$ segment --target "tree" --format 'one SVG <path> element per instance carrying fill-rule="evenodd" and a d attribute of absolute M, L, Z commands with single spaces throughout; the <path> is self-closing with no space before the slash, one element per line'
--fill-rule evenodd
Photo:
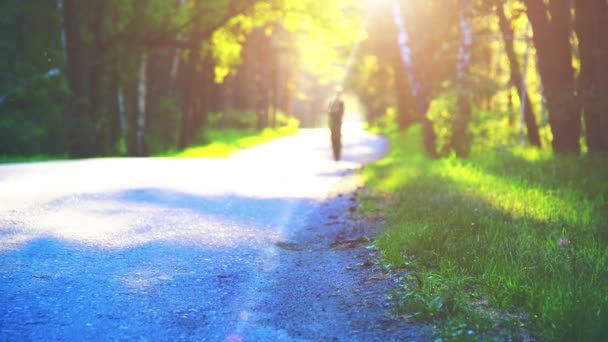
<path fill-rule="evenodd" d="M 62 67 L 63 53 L 59 28 L 62 16 L 57 7 L 58 3 L 54 0 L 29 1 L 5 0 L 0 2 L 0 90 L 0 155 L 64 154 L 68 144 L 67 130 L 64 118 L 64 110 L 69 101 L 68 87 Z"/>
<path fill-rule="evenodd" d="M 458 104 L 458 113 L 455 114 L 456 118 L 453 121 L 453 129 L 451 143 L 452 147 L 460 158 L 468 155 L 470 147 L 470 135 L 468 130 L 468 126 L 471 118 L 470 89 L 470 81 L 467 80 L 472 56 L 473 32 L 472 23 L 473 9 L 471 0 L 460 0 L 460 46 L 458 60 L 456 89 L 458 96 L 457 102 Z"/>
<path fill-rule="evenodd" d="M 584 113 L 587 143 L 590 152 L 608 154 L 608 40 L 605 35 L 608 31 L 608 3 L 601 0 L 574 0 L 576 12 L 576 31 L 579 43 L 579 50 L 581 69 L 578 85 L 578 92 Z"/>
<path fill-rule="evenodd" d="M 197 68 L 201 59 L 201 49 L 204 41 L 207 37 L 203 36 L 201 28 L 201 14 L 197 14 L 193 19 L 193 27 L 190 38 L 190 44 L 188 47 L 188 58 L 184 68 L 184 100 L 182 112 L 182 119 L 179 148 L 184 149 L 189 145 L 194 133 L 193 130 L 193 122 L 196 109 L 195 104 L 196 99 L 195 94 L 196 87 L 195 86 L 197 72 Z"/>
<path fill-rule="evenodd" d="M 427 112 L 433 99 L 442 91 L 443 83 L 447 80 L 453 81 L 457 64 L 457 54 L 446 48 L 452 38 L 460 42 L 462 40 L 456 38 L 459 32 L 452 30 L 460 18 L 453 2 L 447 1 L 438 2 L 418 1 L 410 1 L 402 5 L 401 1 L 396 1 L 393 13 L 393 18 L 397 28 L 399 47 L 414 102 L 416 116 L 423 126 L 423 138 L 425 149 L 430 156 L 438 156 L 436 143 L 437 137 L 434 127 L 434 123 L 427 117 Z M 430 21 L 434 25 L 429 25 Z"/>
<path fill-rule="evenodd" d="M 572 48 L 570 44 L 571 30 L 571 6 L 569 1 L 552 0 L 547 4 L 542 0 L 523 0 L 527 7 L 527 14 L 534 30 L 533 40 L 538 54 L 538 65 L 544 88 L 549 114 L 549 121 L 553 135 L 552 147 L 558 153 L 580 153 L 581 120 L 580 108 L 575 92 L 575 83 L 574 70 L 572 64 Z"/>
<path fill-rule="evenodd" d="M 514 47 L 514 31 L 510 22 L 505 15 L 504 6 L 501 2 L 497 2 L 495 8 L 496 15 L 499 21 L 499 25 L 503 38 L 505 51 L 509 60 L 511 84 L 516 88 L 518 94 L 526 93 L 524 107 L 524 117 L 526 125 L 528 139 L 531 144 L 540 148 L 541 144 L 538 127 L 530 99 L 527 89 L 523 89 L 522 75 L 520 71 L 520 66 L 517 59 Z"/>

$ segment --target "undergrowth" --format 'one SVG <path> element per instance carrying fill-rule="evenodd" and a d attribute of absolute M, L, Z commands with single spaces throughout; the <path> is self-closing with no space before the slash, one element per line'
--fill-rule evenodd
<path fill-rule="evenodd" d="M 56 156 L 39 155 L 35 156 L 26 156 L 22 157 L 6 156 L 0 156 L 0 164 L 13 163 L 31 163 L 35 162 L 54 161 L 65 160 L 69 158 L 66 156 Z"/>
<path fill-rule="evenodd" d="M 364 207 L 368 213 L 377 212 L 386 218 L 388 229 L 376 240 L 386 267 L 405 270 L 400 287 L 394 295 L 402 314 L 412 319 L 431 320 L 438 322 L 443 336 L 452 338 L 475 339 L 480 330 L 498 330 L 512 338 L 530 332 L 542 339 L 555 340 L 608 340 L 608 223 L 608 159 L 596 157 L 565 157 L 530 148 L 507 148 L 477 153 L 466 160 L 451 158 L 431 160 L 423 156 L 418 126 L 405 133 L 391 133 L 391 154 L 385 159 L 365 169 L 364 176 L 372 192 L 364 200 Z"/>
<path fill-rule="evenodd" d="M 180 151 L 171 151 L 163 153 L 157 153 L 153 157 L 174 158 L 225 158 L 240 150 L 266 143 L 279 138 L 296 134 L 298 129 L 298 123 L 294 120 L 286 126 L 274 129 L 268 128 L 261 131 L 229 129 L 218 129 L 208 130 L 201 134 L 193 144 L 193 146 Z M 0 155 L 0 164 L 15 163 L 25 163 L 66 160 L 73 159 L 68 156 L 50 156 L 10 157 Z M 126 154 L 126 147 L 123 153 Z"/>
<path fill-rule="evenodd" d="M 195 141 L 192 146 L 182 151 L 173 151 L 168 153 L 157 155 L 158 157 L 181 158 L 225 158 L 229 156 L 233 153 L 243 149 L 253 147 L 283 137 L 296 134 L 298 129 L 298 125 L 297 121 L 293 121 L 286 126 L 275 129 L 267 128 L 260 132 L 249 130 L 237 130 L 233 129 L 213 130 L 208 130 Z"/>

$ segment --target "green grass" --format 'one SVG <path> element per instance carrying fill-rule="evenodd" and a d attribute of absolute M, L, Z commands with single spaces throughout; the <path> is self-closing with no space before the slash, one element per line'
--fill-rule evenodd
<path fill-rule="evenodd" d="M 428 160 L 421 151 L 419 130 L 416 126 L 407 133 L 391 134 L 391 153 L 387 158 L 367 168 L 363 173 L 372 191 L 363 201 L 368 214 L 380 214 L 386 218 L 388 229 L 375 241 L 388 268 L 411 270 L 401 280 L 401 286 L 394 294 L 402 313 L 413 319 L 441 321 L 442 333 L 446 337 L 467 339 L 470 333 L 477 334 L 479 330 L 502 331 L 517 338 L 525 329 L 546 340 L 608 340 L 608 158 L 554 156 L 550 153 L 533 149 L 517 148 L 481 152 L 466 160 L 452 158 Z"/>
<path fill-rule="evenodd" d="M 173 158 L 225 158 L 240 150 L 252 147 L 269 142 L 276 139 L 296 134 L 298 130 L 298 122 L 295 120 L 287 120 L 282 127 L 274 129 L 270 128 L 265 129 L 261 132 L 249 130 L 223 129 L 211 129 L 206 131 L 195 141 L 193 146 L 181 151 L 171 151 L 154 155 L 154 157 Z M 0 156 L 0 164 L 11 163 L 42 162 L 45 161 L 64 160 L 71 159 L 67 156 L 42 156 L 16 157 Z"/>
<path fill-rule="evenodd" d="M 36 162 L 53 161 L 70 159 L 66 156 L 53 156 L 37 155 L 39 156 L 20 157 L 16 157 L 0 156 L 0 164 L 13 163 L 30 163 Z"/>
<path fill-rule="evenodd" d="M 229 156 L 233 153 L 246 148 L 249 148 L 283 137 L 296 134 L 297 130 L 297 124 L 290 124 L 289 126 L 273 129 L 268 128 L 260 132 L 236 130 L 232 129 L 220 130 L 211 130 L 206 132 L 193 147 L 188 148 L 182 151 L 176 151 L 158 155 L 156 157 L 181 158 L 225 158 Z"/>

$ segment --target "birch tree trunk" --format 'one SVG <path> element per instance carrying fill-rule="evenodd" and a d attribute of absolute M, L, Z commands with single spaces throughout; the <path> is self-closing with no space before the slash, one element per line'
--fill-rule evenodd
<path fill-rule="evenodd" d="M 173 52 L 174 53 L 171 64 L 170 77 L 170 93 L 174 95 L 176 92 L 178 71 L 179 69 L 182 51 L 182 48 L 176 47 Z M 187 0 L 179 0 L 177 4 L 180 8 L 186 5 Z"/>
<path fill-rule="evenodd" d="M 472 53 L 472 5 L 471 0 L 460 0 L 460 31 L 461 39 L 458 59 L 457 74 L 458 112 L 453 122 L 453 130 L 452 134 L 451 145 L 459 157 L 466 157 L 470 149 L 470 135 L 468 130 L 468 126 L 471 118 L 470 87 L 467 79 L 468 77 Z"/>
<path fill-rule="evenodd" d="M 423 128 L 423 141 L 427 154 L 434 157 L 437 157 L 436 144 L 436 136 L 432 122 L 426 116 L 430 103 L 428 92 L 418 79 L 412 58 L 411 46 L 409 45 L 410 39 L 401 7 L 400 1 L 395 1 L 393 9 L 393 19 L 398 31 L 398 41 L 401 58 L 406 71 L 408 80 L 413 97 L 415 101 L 415 112 L 422 124 Z"/>
<path fill-rule="evenodd" d="M 71 91 L 75 96 L 79 97 L 83 95 L 80 65 L 81 62 L 80 57 L 81 44 L 79 30 L 79 25 L 77 4 L 77 0 L 60 0 L 60 4 L 63 12 L 63 29 L 62 36 L 64 40 L 64 53 L 66 57 L 65 66 L 66 64 L 66 72 Z"/>
<path fill-rule="evenodd" d="M 121 98 L 118 72 L 118 68 L 115 64 L 110 72 L 110 82 L 109 80 L 110 87 L 109 91 L 110 95 L 110 100 L 109 109 L 110 107 L 109 143 L 112 148 L 115 148 L 122 135 L 121 124 L 121 107 L 122 105 L 124 110 L 124 102 Z"/>
<path fill-rule="evenodd" d="M 64 10 L 64 0 L 58 0 L 58 2 L 57 7 L 60 14 L 61 20 L 61 37 L 62 49 L 64 57 L 64 61 L 65 62 L 67 67 L 68 56 L 67 51 L 67 46 L 66 31 L 65 27 Z"/>
<path fill-rule="evenodd" d="M 136 152 L 137 156 L 144 156 L 145 152 L 145 143 L 144 138 L 146 119 L 146 107 L 147 73 L 147 53 L 143 52 L 142 54 L 140 67 L 139 71 L 138 86 L 137 115 L 136 138 Z"/>

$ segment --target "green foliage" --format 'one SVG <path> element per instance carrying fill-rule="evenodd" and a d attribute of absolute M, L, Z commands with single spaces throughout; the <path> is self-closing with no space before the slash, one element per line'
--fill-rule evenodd
<path fill-rule="evenodd" d="M 248 14 L 240 14 L 231 19 L 228 23 L 214 33 L 211 42 L 212 53 L 215 61 L 215 82 L 222 83 L 227 76 L 241 63 L 243 45 L 249 35 L 254 29 L 266 26 L 268 36 L 272 33 L 271 27 L 280 17 L 280 13 L 271 3 L 265 2 L 256 2 Z"/>
<path fill-rule="evenodd" d="M 457 103 L 457 95 L 453 92 L 447 92 L 437 97 L 432 101 L 429 109 L 427 115 L 428 118 L 433 121 L 437 138 L 436 142 L 437 152 L 441 155 L 449 154 L 450 143 L 452 135 L 453 119 L 454 113 L 458 110 Z"/>
<path fill-rule="evenodd" d="M 209 128 L 214 129 L 233 128 L 239 130 L 255 130 L 258 118 L 258 114 L 254 112 L 250 111 L 232 111 L 227 113 L 213 113 L 209 115 L 208 124 Z"/>
<path fill-rule="evenodd" d="M 392 136 L 398 133 L 398 128 L 396 124 L 397 120 L 397 111 L 392 107 L 387 109 L 385 114 L 381 116 L 371 124 L 368 124 L 369 130 L 377 134 L 382 134 Z"/>
<path fill-rule="evenodd" d="M 57 26 L 59 19 L 56 10 L 56 1 L 44 0 L 33 2 L 7 0 L 0 3 L 0 59 L 0 115 L 0 155 L 14 156 L 48 154 L 62 154 L 66 148 L 66 131 L 62 119 L 64 105 L 68 98 L 67 88 L 62 76 L 56 77 L 48 77 L 49 70 L 59 68 L 63 59 L 59 36 L 47 28 Z"/>
<path fill-rule="evenodd" d="M 144 52 L 149 58 L 148 89 L 158 84 L 146 114 L 146 142 L 148 150 L 156 153 L 181 141 L 176 134 L 180 112 L 199 111 L 194 115 L 205 116 L 206 112 L 234 108 L 244 111 L 258 111 L 263 106 L 298 112 L 314 123 L 322 100 L 333 84 L 343 84 L 359 96 L 371 123 L 384 115 L 390 107 L 396 108 L 403 127 L 420 118 L 404 72 L 398 67 L 401 63 L 392 16 L 390 2 L 350 0 L 323 2 L 312 0 L 223 0 L 219 1 L 113 0 L 79 1 L 74 12 L 75 61 L 66 61 L 62 43 L 62 15 L 55 0 L 24 1 L 4 0 L 0 4 L 0 60 L 0 97 L 7 97 L 0 105 L 0 143 L 2 154 L 62 153 L 69 150 L 77 154 L 113 154 L 124 131 L 117 132 L 115 123 L 117 87 L 125 93 L 129 137 L 133 137 L 140 66 Z M 450 124 L 456 113 L 454 92 L 459 41 L 457 1 L 402 0 L 417 77 L 423 81 L 427 98 L 433 101 L 430 113 L 439 137 L 438 150 L 449 156 L 448 144 L 452 129 Z M 474 136 L 473 149 L 482 150 L 489 146 L 510 145 L 515 139 L 517 95 L 510 102 L 509 69 L 502 42 L 475 39 L 471 71 L 466 81 L 476 113 L 470 129 Z M 492 3 L 475 1 L 474 32 L 477 38 L 499 34 Z M 506 1 L 507 15 L 512 18 L 516 37 L 524 34 L 526 19 L 524 5 L 518 1 Z M 536 109 L 541 100 L 536 64 L 531 62 L 527 78 L 530 98 Z M 248 57 L 244 52 L 248 42 L 256 45 L 253 33 L 262 33 L 264 44 Z M 238 73 L 247 81 L 236 90 L 221 83 Z M 547 146 L 552 137 L 549 127 L 540 125 L 543 142 Z M 201 57 L 185 68 L 173 58 L 179 51 L 182 63 L 189 63 L 189 55 Z M 67 82 L 68 70 L 74 71 L 82 89 Z M 47 71 L 57 67 L 63 74 L 50 80 L 45 78 Z M 525 48 L 525 42 L 515 40 L 515 49 L 520 60 Z M 577 55 L 572 61 L 576 70 L 580 69 L 580 60 Z M 214 86 L 224 86 L 231 91 L 215 92 Z M 266 90 L 277 87 L 271 103 L 263 104 L 275 90 Z M 227 97 L 247 97 L 241 102 Z M 244 58 L 250 59 L 243 71 Z M 211 98 L 220 93 L 230 95 Z M 127 146 L 135 144 L 127 138 Z M 282 84 L 269 86 L 274 81 Z"/>
<path fill-rule="evenodd" d="M 377 56 L 373 54 L 368 54 L 360 58 L 354 69 L 354 73 L 349 78 L 349 84 L 357 93 L 360 98 L 360 101 L 364 104 L 368 122 L 372 123 L 385 114 L 388 106 L 394 102 L 393 98 L 395 94 L 394 87 L 394 72 L 392 67 L 384 62 Z M 402 96 L 406 96 L 406 91 L 404 88 Z"/>
<path fill-rule="evenodd" d="M 484 109 L 477 105 L 473 105 L 472 119 L 469 125 L 469 130 L 473 138 L 472 148 L 473 152 L 480 152 L 498 148 L 503 148 L 516 145 L 518 142 L 518 128 L 511 123 L 509 112 L 503 113 Z M 452 136 L 452 131 L 454 116 L 458 109 L 457 102 L 457 94 L 453 91 L 446 91 L 433 100 L 428 111 L 427 116 L 433 123 L 437 139 L 436 143 L 438 155 L 448 156 L 452 153 L 450 143 Z"/>
<path fill-rule="evenodd" d="M 33 78 L 28 84 L 16 89 L 7 99 L 4 103 L 0 104 L 0 138 L 1 154 L 15 156 L 45 154 L 60 154 L 65 151 L 67 142 L 65 137 L 66 131 L 62 120 L 61 103 L 56 100 L 67 99 L 66 94 L 56 87 L 60 83 L 52 80 L 38 79 Z M 47 103 L 46 109 L 39 107 L 38 103 Z"/>
<path fill-rule="evenodd" d="M 172 148 L 177 145 L 179 137 L 179 131 L 182 114 L 180 109 L 174 98 L 167 96 L 159 98 L 158 106 L 149 110 L 149 125 L 146 136 L 146 145 L 150 154 L 157 154 Z"/>
<path fill-rule="evenodd" d="M 406 314 L 422 318 L 455 319 L 469 329 L 479 326 L 487 328 L 488 321 L 479 317 L 492 317 L 498 328 L 507 329 L 509 335 L 520 334 L 520 325 L 549 340 L 603 340 L 607 338 L 604 327 L 608 322 L 608 247 L 608 214 L 605 197 L 608 192 L 607 160 L 603 158 L 557 157 L 548 152 L 523 148 L 497 149 L 476 153 L 468 160 L 449 158 L 433 161 L 425 158 L 419 145 L 419 132 L 417 128 L 405 134 L 393 134 L 391 156 L 366 170 L 365 175 L 376 194 L 367 199 L 370 209 L 381 207 L 374 202 L 383 201 L 388 206 L 381 213 L 387 217 L 388 230 L 377 240 L 385 263 L 393 268 L 406 268 L 415 271 L 403 279 L 403 288 L 397 295 Z"/>

